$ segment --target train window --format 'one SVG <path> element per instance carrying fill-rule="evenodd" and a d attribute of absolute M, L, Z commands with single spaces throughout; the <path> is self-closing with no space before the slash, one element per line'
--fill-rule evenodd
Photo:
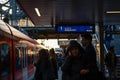
<path fill-rule="evenodd" d="M 22 47 L 22 51 L 23 55 L 22 53 L 23 57 L 23 68 L 27 66 L 26 58 L 27 56 L 26 55 L 26 51 L 27 53 L 26 47 Z"/>
<path fill-rule="evenodd" d="M 27 60 L 28 66 L 31 62 L 31 56 L 29 54 L 27 57 Z"/>
<path fill-rule="evenodd" d="M 32 64 L 34 61 L 34 57 L 33 52 L 34 54 L 33 50 L 28 49 L 30 50 L 28 50 L 27 61 L 28 65 Z"/>
<path fill-rule="evenodd" d="M 20 52 L 20 48 L 16 47 L 15 51 L 16 53 L 16 68 L 17 70 L 22 68 L 22 61 Z"/>
<path fill-rule="evenodd" d="M 8 44 L 4 43 L 2 44 L 0 44 L 0 77 L 2 78 L 9 75 L 10 71 L 10 46 Z"/>

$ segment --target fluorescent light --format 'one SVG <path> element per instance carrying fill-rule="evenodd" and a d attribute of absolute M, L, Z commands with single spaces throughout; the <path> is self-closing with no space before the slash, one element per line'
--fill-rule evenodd
<path fill-rule="evenodd" d="M 35 12 L 36 12 L 38 16 L 42 16 L 41 15 L 38 8 L 35 8 Z"/>
<path fill-rule="evenodd" d="M 120 11 L 106 11 L 106 13 L 111 14 L 112 13 L 116 14 L 120 14 Z"/>

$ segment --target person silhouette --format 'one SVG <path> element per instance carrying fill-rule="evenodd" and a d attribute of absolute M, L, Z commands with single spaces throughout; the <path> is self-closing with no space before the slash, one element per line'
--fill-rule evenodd
<path fill-rule="evenodd" d="M 109 79 L 112 80 L 112 76 L 113 76 L 115 80 L 117 79 L 116 72 L 116 66 L 117 58 L 116 58 L 114 46 L 110 46 L 110 48 L 108 52 L 105 57 L 105 61 L 108 71 L 109 75 Z"/>
<path fill-rule="evenodd" d="M 49 54 L 47 50 L 45 49 L 41 49 L 39 52 L 39 58 L 37 62 L 35 63 L 34 64 L 36 68 L 35 74 L 34 77 L 35 80 L 51 80 L 51 79 L 53 76 L 52 72 L 51 63 L 49 56 Z M 51 73 L 52 75 L 50 75 Z"/>
<path fill-rule="evenodd" d="M 97 61 L 96 56 L 97 58 L 96 54 L 97 55 L 95 48 L 92 43 L 92 36 L 93 35 L 89 34 L 85 33 L 87 34 L 81 34 L 82 40 L 81 41 L 81 45 L 83 48 L 85 52 L 85 56 L 88 58 L 86 58 L 88 62 L 86 63 L 88 63 L 87 66 L 89 70 L 88 76 L 87 74 L 86 77 L 87 79 L 85 80 L 106 80 L 106 79 L 103 72 L 99 71 L 98 64 L 97 66 Z"/>
<path fill-rule="evenodd" d="M 62 80 L 82 80 L 86 77 L 82 76 L 86 74 L 90 71 L 86 68 L 86 63 L 85 59 L 86 61 L 86 56 L 84 56 L 82 55 L 84 51 L 80 44 L 76 41 L 75 40 L 71 40 L 68 45 L 67 48 L 67 55 L 64 62 L 63 63 L 62 67 L 61 65 L 62 75 Z"/>

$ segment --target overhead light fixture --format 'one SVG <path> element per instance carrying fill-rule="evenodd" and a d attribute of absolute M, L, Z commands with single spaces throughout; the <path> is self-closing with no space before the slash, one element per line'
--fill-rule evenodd
<path fill-rule="evenodd" d="M 38 16 L 42 16 L 41 15 L 38 8 L 35 8 L 35 12 L 36 12 Z"/>
<path fill-rule="evenodd" d="M 114 13 L 112 14 L 120 14 L 120 11 L 106 11 L 106 13 L 110 14 Z"/>

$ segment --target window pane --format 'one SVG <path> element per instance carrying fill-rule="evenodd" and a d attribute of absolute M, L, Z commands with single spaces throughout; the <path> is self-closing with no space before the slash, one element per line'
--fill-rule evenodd
<path fill-rule="evenodd" d="M 10 48 L 8 44 L 4 43 L 5 44 L 0 44 L 0 68 L 1 72 L 0 77 L 4 77 L 8 75 L 10 72 L 10 49 L 8 48 Z"/>
<path fill-rule="evenodd" d="M 20 48 L 16 47 L 15 51 L 16 53 L 16 68 L 17 70 L 22 68 L 21 56 L 20 52 Z"/>

